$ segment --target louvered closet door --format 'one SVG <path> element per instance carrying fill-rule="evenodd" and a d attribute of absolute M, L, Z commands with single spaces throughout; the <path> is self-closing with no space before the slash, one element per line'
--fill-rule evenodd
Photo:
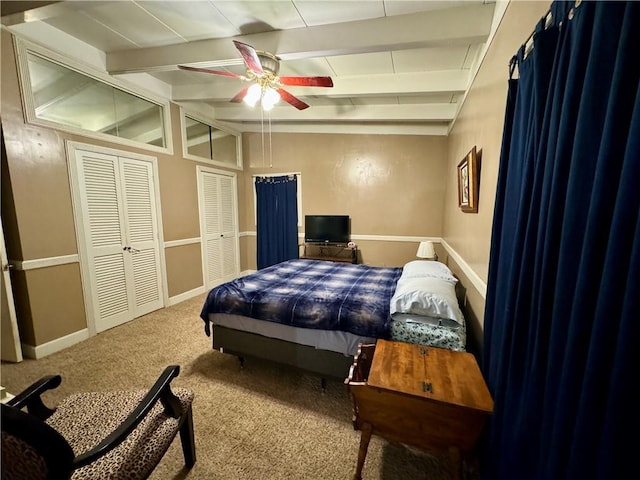
<path fill-rule="evenodd" d="M 124 249 L 126 245 L 126 231 L 122 197 L 118 157 L 91 152 L 78 151 L 78 166 L 79 186 L 82 202 L 82 212 L 90 275 L 92 309 L 97 331 L 99 332 L 123 323 L 133 318 L 132 313 L 133 302 L 128 284 L 126 263 L 130 260 Z"/>
<path fill-rule="evenodd" d="M 238 276 L 237 253 L 237 231 L 235 209 L 235 201 L 236 191 L 234 178 L 224 176 L 220 176 L 219 181 L 221 196 L 219 204 L 220 210 L 220 228 L 222 236 L 221 249 L 221 265 L 222 269 L 221 271 L 223 282 Z"/>
<path fill-rule="evenodd" d="M 200 198 L 203 240 L 205 278 L 206 288 L 210 288 L 238 276 L 239 272 L 237 243 L 236 204 L 236 184 L 234 177 L 201 171 L 199 176 Z"/>
<path fill-rule="evenodd" d="M 157 238 L 158 225 L 155 198 L 152 180 L 153 179 L 152 164 L 120 157 L 120 167 L 123 190 L 124 210 L 126 218 L 125 224 L 127 233 L 125 257 L 129 259 L 131 266 L 131 277 L 127 283 L 133 291 L 132 313 L 134 318 L 158 309 L 163 306 L 162 301 L 160 259 Z"/>
<path fill-rule="evenodd" d="M 97 333 L 162 307 L 161 283 L 157 217 L 153 180 L 152 166 L 150 162 L 79 150 L 77 154 L 78 177 L 90 284 L 90 302 Z"/>

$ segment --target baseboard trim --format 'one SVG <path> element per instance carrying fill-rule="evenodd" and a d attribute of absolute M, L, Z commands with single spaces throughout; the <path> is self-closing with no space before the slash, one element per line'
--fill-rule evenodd
<path fill-rule="evenodd" d="M 38 346 L 34 346 L 22 343 L 22 349 L 24 357 L 35 359 L 39 359 L 62 350 L 89 338 L 89 333 L 88 329 L 81 330 Z"/>
<path fill-rule="evenodd" d="M 204 286 L 201 286 L 186 292 L 173 296 L 168 299 L 168 306 L 172 306 L 184 301 L 188 300 L 194 297 L 205 293 L 205 289 Z"/>

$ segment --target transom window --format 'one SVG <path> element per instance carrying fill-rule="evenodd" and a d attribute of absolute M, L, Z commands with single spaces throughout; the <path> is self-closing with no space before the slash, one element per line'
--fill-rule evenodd
<path fill-rule="evenodd" d="M 75 133 L 83 133 L 89 136 L 102 136 L 117 137 L 118 143 L 143 144 L 166 150 L 169 143 L 167 139 L 165 109 L 168 111 L 168 105 L 148 99 L 118 86 L 112 85 L 98 78 L 66 65 L 58 59 L 46 58 L 43 53 L 23 49 L 21 71 L 23 78 L 28 75 L 28 82 L 22 82 L 25 100 L 25 109 L 28 120 L 32 123 L 50 126 Z"/>
<path fill-rule="evenodd" d="M 238 169 L 242 167 L 241 152 L 241 134 L 219 126 L 212 122 L 201 119 L 191 114 L 183 113 L 183 156 L 190 159 Z"/>

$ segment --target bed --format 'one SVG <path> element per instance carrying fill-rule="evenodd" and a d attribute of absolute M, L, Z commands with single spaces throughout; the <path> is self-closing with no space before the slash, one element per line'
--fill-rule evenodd
<path fill-rule="evenodd" d="M 454 350 L 464 350 L 466 337 L 465 323 L 455 296 L 455 279 L 447 267 L 439 262 L 416 261 L 407 263 L 404 267 L 380 267 L 295 258 L 214 287 L 208 294 L 201 312 L 205 333 L 212 338 L 213 349 L 240 357 L 255 357 L 290 365 L 325 376 L 345 378 L 360 343 L 372 343 L 381 338 L 442 347 Z"/>

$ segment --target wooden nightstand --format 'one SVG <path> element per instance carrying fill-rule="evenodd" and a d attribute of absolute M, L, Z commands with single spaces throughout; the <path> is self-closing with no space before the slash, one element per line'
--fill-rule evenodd
<path fill-rule="evenodd" d="M 361 345 L 345 383 L 349 386 L 354 408 L 354 429 L 362 431 L 356 471 L 353 479 L 360 480 L 371 435 L 376 434 L 389 440 L 448 455 L 451 461 L 452 478 L 459 479 L 462 471 L 464 455 L 472 452 L 488 416 L 493 412 L 493 402 L 473 354 L 407 343 L 378 340 L 375 345 Z"/>
<path fill-rule="evenodd" d="M 298 246 L 302 248 L 302 252 L 299 258 L 356 264 L 358 263 L 358 246 L 349 246 L 345 244 L 323 243 L 305 243 Z"/>

